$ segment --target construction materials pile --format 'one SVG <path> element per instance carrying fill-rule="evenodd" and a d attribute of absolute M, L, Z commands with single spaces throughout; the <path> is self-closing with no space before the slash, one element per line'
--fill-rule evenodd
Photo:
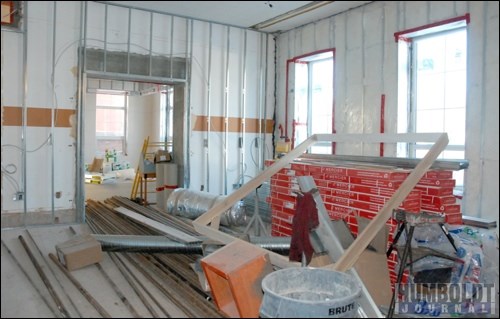
<path fill-rule="evenodd" d="M 292 232 L 292 221 L 296 211 L 296 200 L 299 187 L 297 180 L 297 176 L 312 176 L 324 202 L 329 215 L 332 220 L 344 220 L 353 235 L 358 236 L 358 221 L 360 217 L 370 220 L 376 217 L 383 206 L 397 190 L 412 170 L 378 165 L 332 165 L 328 163 L 308 163 L 297 161 L 290 164 L 271 177 L 271 192 L 267 200 L 272 210 L 272 236 L 290 236 Z M 443 214 L 447 224 L 462 224 L 462 215 L 460 207 L 453 195 L 453 189 L 456 183 L 451 170 L 436 170 L 428 171 L 398 207 L 404 211 L 417 214 L 425 211 L 434 214 Z M 395 252 L 388 257 L 388 264 L 391 275 L 391 283 L 395 282 L 397 277 L 395 270 L 398 260 Z M 388 243 L 392 242 L 398 223 L 391 217 L 386 223 L 389 230 Z M 266 166 L 272 165 L 275 161 L 267 160 Z"/>
<path fill-rule="evenodd" d="M 179 310 L 188 317 L 208 318 L 213 317 L 224 317 L 210 300 L 210 295 L 200 289 L 200 283 L 197 275 L 191 267 L 199 256 L 195 255 L 178 254 L 107 252 L 110 256 L 135 286 L 145 286 L 134 280 L 134 273 L 140 272 L 145 277 L 163 294 L 162 298 L 168 299 L 177 309 L 174 313 L 165 307 L 160 307 L 163 313 L 153 312 L 152 317 L 174 317 Z M 125 215 L 119 213 L 116 209 L 125 208 L 170 227 L 180 230 L 186 234 L 197 235 L 191 225 L 175 217 L 163 214 L 153 209 L 139 205 L 126 198 L 116 196 L 101 202 L 88 200 L 86 210 L 86 221 L 94 234 L 133 235 L 166 235 L 153 228 L 135 221 Z M 147 290 L 141 289 L 142 293 L 147 295 L 154 300 L 161 296 L 154 296 Z M 147 308 L 152 310 L 153 306 Z"/>

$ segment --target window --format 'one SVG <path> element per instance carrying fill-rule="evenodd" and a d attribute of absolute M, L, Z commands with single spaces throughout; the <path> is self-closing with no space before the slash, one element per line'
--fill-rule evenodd
<path fill-rule="evenodd" d="M 96 143 L 97 151 L 103 154 L 107 151 L 115 151 L 119 153 L 126 153 L 126 121 L 128 98 L 124 92 L 107 94 L 100 93 L 96 94 Z"/>
<path fill-rule="evenodd" d="M 293 141 L 293 145 L 297 145 L 301 143 L 311 135 L 321 133 L 334 133 L 333 120 L 333 50 L 329 50 L 321 53 L 316 53 L 296 58 L 290 61 L 294 69 L 294 102 Z M 317 143 L 310 148 L 310 153 L 327 154 L 332 154 L 332 143 L 325 142 L 323 143 Z"/>
<path fill-rule="evenodd" d="M 404 78 L 400 83 L 399 94 L 403 97 L 399 99 L 400 115 L 398 122 L 398 132 L 424 133 L 447 132 L 449 139 L 449 144 L 439 157 L 441 159 L 465 159 L 465 132 L 467 65 L 467 32 L 464 21 L 455 22 L 441 25 L 437 28 L 421 29 L 416 32 L 405 34 L 405 38 L 398 39 L 400 46 L 399 56 L 401 61 L 407 62 L 401 64 L 400 77 Z M 398 150 L 398 155 L 413 158 L 422 158 L 433 145 L 425 143 L 412 143 Z M 463 188 L 463 170 L 454 173 L 458 189 Z"/>

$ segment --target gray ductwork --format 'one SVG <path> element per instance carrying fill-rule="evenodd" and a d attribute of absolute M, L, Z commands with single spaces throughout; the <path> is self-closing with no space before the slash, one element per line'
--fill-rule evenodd
<path fill-rule="evenodd" d="M 131 252 L 154 253 L 171 253 L 194 254 L 203 254 L 203 245 L 202 241 L 207 238 L 200 238 L 200 242 L 196 243 L 182 243 L 173 241 L 165 236 L 143 235 L 114 235 L 92 234 L 93 237 L 100 242 L 103 251 L 114 252 Z M 249 236 L 248 239 L 251 243 L 268 250 L 283 254 L 288 254 L 290 247 L 290 237 L 267 237 Z"/>
<path fill-rule="evenodd" d="M 177 188 L 171 193 L 167 200 L 167 205 L 166 209 L 169 214 L 185 217 L 194 220 L 206 212 L 220 202 L 224 200 L 227 196 L 220 196 L 198 191 L 181 188 Z M 226 226 L 243 226 L 247 224 L 248 220 L 245 207 L 243 201 L 239 201 L 221 215 L 220 224 Z"/>

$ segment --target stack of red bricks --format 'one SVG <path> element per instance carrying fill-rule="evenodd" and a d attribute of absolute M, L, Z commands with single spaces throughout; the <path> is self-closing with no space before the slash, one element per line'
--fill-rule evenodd
<path fill-rule="evenodd" d="M 270 194 L 267 200 L 272 210 L 272 236 L 292 236 L 292 221 L 295 213 L 297 192 L 300 191 L 296 178 L 298 176 L 312 176 L 318 189 L 330 218 L 334 220 L 343 219 L 355 237 L 358 233 L 357 217 L 374 218 L 403 182 L 410 173 L 410 170 L 380 167 L 367 167 L 313 164 L 293 162 L 271 177 L 270 186 Z M 453 190 L 455 183 L 450 170 L 429 170 L 404 200 L 399 207 L 406 212 L 419 213 L 423 211 L 444 214 L 448 224 L 461 224 L 461 213 L 460 206 L 453 195 Z M 396 275 L 394 271 L 398 258 L 394 252 L 388 259 L 388 265 L 391 272 L 391 281 L 395 283 Z M 391 218 L 386 223 L 390 229 L 388 243 L 392 242 L 397 226 L 397 222 Z M 272 165 L 275 161 L 267 160 L 266 166 Z"/>

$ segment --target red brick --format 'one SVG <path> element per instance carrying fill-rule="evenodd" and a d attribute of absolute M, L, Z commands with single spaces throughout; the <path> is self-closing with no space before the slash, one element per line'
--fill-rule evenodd
<path fill-rule="evenodd" d="M 358 199 L 358 193 L 352 192 L 348 190 L 331 189 L 331 196 L 336 197 L 340 197 L 354 199 L 354 200 Z"/>
<path fill-rule="evenodd" d="M 456 181 L 453 179 L 428 179 L 422 178 L 417 184 L 417 185 L 428 186 L 448 187 L 453 187 L 456 185 Z"/>
<path fill-rule="evenodd" d="M 322 172 L 327 174 L 342 175 L 347 175 L 347 168 L 338 166 L 323 166 L 322 168 Z"/>
<path fill-rule="evenodd" d="M 422 204 L 426 204 L 431 205 L 431 204 L 436 205 L 444 205 L 455 204 L 456 202 L 456 197 L 452 196 L 436 196 L 422 195 Z"/>
<path fill-rule="evenodd" d="M 421 190 L 422 194 L 422 195 L 443 196 L 448 196 L 453 195 L 453 187 L 436 187 L 420 185 L 417 184 L 416 189 Z"/>
<path fill-rule="evenodd" d="M 342 182 L 349 182 L 349 176 L 345 175 L 335 174 L 325 174 L 324 177 L 326 180 Z"/>
<path fill-rule="evenodd" d="M 446 214 L 445 219 L 446 217 L 445 221 L 447 224 L 456 225 L 460 225 L 463 223 L 462 220 L 462 214 L 460 213 L 456 213 L 452 214 Z"/>
<path fill-rule="evenodd" d="M 451 179 L 453 176 L 453 171 L 449 170 L 430 170 L 425 173 L 424 178 L 430 179 L 434 178 L 435 179 Z"/>
<path fill-rule="evenodd" d="M 367 178 L 375 179 L 396 180 L 401 181 L 406 179 L 410 172 L 409 170 L 391 169 L 368 169 L 348 168 L 347 173 L 348 176 Z"/>
<path fill-rule="evenodd" d="M 460 204 L 444 205 L 430 205 L 422 204 L 422 210 L 425 211 L 435 212 L 448 213 L 459 213 L 461 212 L 461 208 Z"/>
<path fill-rule="evenodd" d="M 397 189 L 402 183 L 402 181 L 393 180 L 375 179 L 364 178 L 356 177 L 351 177 L 353 176 L 349 177 L 349 182 L 352 184 L 356 184 L 374 187 Z"/>
<path fill-rule="evenodd" d="M 296 163 L 291 163 L 291 169 L 297 172 L 298 171 L 304 171 L 308 170 L 306 168 L 306 164 Z"/>

